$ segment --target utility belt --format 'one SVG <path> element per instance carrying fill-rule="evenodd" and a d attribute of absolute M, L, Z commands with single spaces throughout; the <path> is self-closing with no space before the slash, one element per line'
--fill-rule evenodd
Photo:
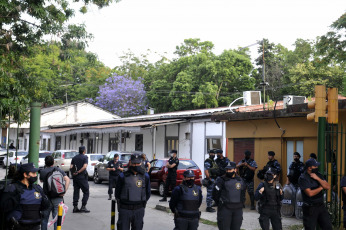
<path fill-rule="evenodd" d="M 174 218 L 178 218 L 189 219 L 193 219 L 197 218 L 199 219 L 201 215 L 201 214 L 200 210 L 199 213 L 193 214 L 179 213 L 176 209 L 175 215 L 174 213 Z"/>
<path fill-rule="evenodd" d="M 304 201 L 303 206 L 304 207 L 310 207 L 308 208 L 313 207 L 319 207 L 325 204 L 323 202 L 314 204 L 305 203 Z"/>
<path fill-rule="evenodd" d="M 121 204 L 120 202 L 119 207 L 119 208 L 129 210 L 135 210 L 143 208 L 145 208 L 145 205 L 143 204 L 130 205 L 128 204 Z"/>

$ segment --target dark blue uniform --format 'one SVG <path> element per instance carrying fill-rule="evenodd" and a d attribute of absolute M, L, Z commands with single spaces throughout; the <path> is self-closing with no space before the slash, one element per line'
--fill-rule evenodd
<path fill-rule="evenodd" d="M 29 230 L 36 230 L 40 229 L 41 215 L 41 211 L 46 210 L 49 206 L 49 201 L 45 194 L 40 186 L 35 184 L 28 187 L 20 182 L 16 182 L 7 186 L 3 193 L 1 197 L 0 206 L 2 212 L 6 214 L 7 223 L 14 219 L 19 222 L 14 225 L 13 229 Z"/>
<path fill-rule="evenodd" d="M 212 207 L 213 200 L 212 197 L 212 192 L 214 185 L 216 177 L 217 179 L 218 173 L 218 167 L 214 159 L 208 158 L 207 158 L 204 163 L 204 170 L 208 170 L 210 178 L 210 180 L 207 186 L 207 192 L 206 201 L 207 207 Z"/>
<path fill-rule="evenodd" d="M 139 230 L 143 228 L 143 221 L 145 209 L 146 204 L 149 199 L 151 194 L 150 179 L 147 173 L 142 174 L 140 173 L 134 174 L 130 169 L 125 172 L 120 174 L 116 184 L 115 195 L 119 202 L 119 206 L 118 210 L 119 214 L 117 225 L 117 229 L 122 230 L 129 230 L 131 225 L 131 229 Z"/>
<path fill-rule="evenodd" d="M 310 177 L 310 175 L 305 171 L 299 178 L 298 182 L 302 192 L 303 204 L 303 222 L 305 230 L 314 230 L 317 224 L 324 230 L 331 230 L 332 226 L 328 211 L 324 205 L 323 194 L 323 190 L 314 196 L 310 197 L 306 194 L 304 190 L 309 189 L 313 190 L 318 188 L 321 186 L 318 181 Z M 323 175 L 319 173 L 315 173 L 318 177 L 324 180 Z"/>
<path fill-rule="evenodd" d="M 175 230 L 198 230 L 199 220 L 200 215 L 199 208 L 202 202 L 203 197 L 202 192 L 200 187 L 196 185 L 189 187 L 183 184 L 177 186 L 173 189 L 171 199 L 169 205 L 172 212 L 175 213 Z"/>
<path fill-rule="evenodd" d="M 213 191 L 213 200 L 218 204 L 217 216 L 218 228 L 221 230 L 236 230 L 241 228 L 243 217 L 243 210 L 242 212 L 243 204 L 243 195 L 245 192 L 245 185 L 242 179 L 238 176 L 231 178 L 224 175 L 224 176 L 217 178 L 215 184 Z"/>
<path fill-rule="evenodd" d="M 115 163 L 113 159 L 112 161 L 109 161 L 107 165 L 107 168 L 114 168 L 117 170 L 113 171 L 109 171 L 109 185 L 108 194 L 111 195 L 113 194 L 113 189 L 116 184 L 117 179 L 119 175 L 121 172 L 122 171 L 117 168 L 123 168 L 122 162 L 118 161 Z"/>
<path fill-rule="evenodd" d="M 254 176 L 255 172 L 247 167 L 248 166 L 239 166 L 239 173 L 244 182 L 246 186 L 247 191 L 249 195 L 251 203 L 251 208 L 254 209 L 255 209 L 254 202 Z M 246 162 L 248 165 L 257 169 L 257 164 L 254 160 L 249 158 L 249 159 L 244 158 L 244 159 L 239 162 L 238 165 L 242 165 L 241 164 Z M 245 202 L 246 197 L 245 196 L 246 195 L 244 192 L 244 198 L 243 199 L 245 204 Z"/>
<path fill-rule="evenodd" d="M 176 166 L 172 168 L 168 168 L 168 173 L 165 184 L 164 191 L 164 197 L 167 197 L 169 191 L 169 187 L 171 187 L 173 189 L 176 185 L 176 179 L 177 173 L 176 173 L 178 165 L 179 165 L 179 161 L 178 157 L 175 158 L 171 157 L 168 161 L 169 165 L 176 164 Z"/>
<path fill-rule="evenodd" d="M 343 192 L 343 187 L 346 187 L 346 176 L 345 176 L 343 177 L 342 178 L 340 184 L 341 190 L 342 188 L 342 193 L 343 207 L 344 213 L 343 220 L 344 228 L 346 228 L 346 195 L 344 191 Z"/>
<path fill-rule="evenodd" d="M 291 163 L 289 167 L 289 172 L 287 176 L 289 178 L 289 182 L 293 184 L 294 186 L 294 187 L 298 188 L 299 187 L 298 182 L 298 180 L 300 176 L 304 171 L 305 167 L 304 163 L 300 161 L 298 162 L 296 162 L 295 161 Z"/>
<path fill-rule="evenodd" d="M 78 204 L 80 193 L 80 189 L 82 190 L 83 194 L 82 202 L 82 206 L 86 206 L 89 196 L 89 192 L 88 175 L 86 170 L 84 170 L 84 171 L 78 174 L 73 176 L 73 184 L 74 188 L 73 199 L 73 206 L 78 206 Z M 71 164 L 77 167 L 77 171 L 81 169 L 82 168 L 84 164 L 88 164 L 88 157 L 81 153 L 72 158 Z"/>
<path fill-rule="evenodd" d="M 259 220 L 260 225 L 263 230 L 269 230 L 269 221 L 271 222 L 273 230 L 281 230 L 282 228 L 281 215 L 280 211 L 281 207 L 281 202 L 283 198 L 283 194 L 284 193 L 280 194 L 281 185 L 280 187 L 278 183 L 277 184 L 269 183 L 265 181 L 259 184 L 256 190 L 255 195 L 255 200 L 259 200 L 259 211 L 260 215 Z M 262 194 L 258 191 L 264 187 L 264 190 Z"/>

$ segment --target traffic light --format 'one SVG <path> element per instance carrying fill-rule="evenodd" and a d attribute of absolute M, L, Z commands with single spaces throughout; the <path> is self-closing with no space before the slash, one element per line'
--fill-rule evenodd
<path fill-rule="evenodd" d="M 329 123 L 337 124 L 338 122 L 338 89 L 336 88 L 328 88 L 328 96 L 326 93 L 326 89 L 324 85 L 316 85 L 315 88 L 315 101 L 309 102 L 308 104 L 308 108 L 311 109 L 315 109 L 315 112 L 307 115 L 307 120 L 310 121 L 315 120 L 315 122 L 318 122 L 318 118 L 321 117 L 327 117 L 328 124 Z M 325 101 L 328 99 L 328 102 Z M 328 115 L 327 113 L 328 110 Z"/>
<path fill-rule="evenodd" d="M 326 102 L 326 89 L 324 85 L 316 85 L 315 88 L 315 101 L 309 102 L 308 104 L 308 108 L 313 109 L 315 109 L 315 112 L 307 115 L 307 120 L 310 121 L 315 120 L 315 122 L 318 122 L 318 117 L 327 117 L 326 114 L 327 103 Z"/>
<path fill-rule="evenodd" d="M 328 115 L 327 117 L 328 123 L 337 124 L 338 122 L 338 89 L 336 88 L 328 88 Z"/>

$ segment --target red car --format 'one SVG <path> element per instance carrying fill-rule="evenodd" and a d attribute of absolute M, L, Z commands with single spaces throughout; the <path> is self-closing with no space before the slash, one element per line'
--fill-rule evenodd
<path fill-rule="evenodd" d="M 151 187 L 153 189 L 158 189 L 161 196 L 163 196 L 164 192 L 164 184 L 166 180 L 168 173 L 168 169 L 166 168 L 166 164 L 168 160 L 169 159 L 155 159 L 150 162 L 151 164 L 151 168 L 149 172 L 150 177 Z M 202 174 L 202 172 L 194 161 L 189 159 L 179 158 L 179 163 L 177 171 L 177 176 L 176 185 L 178 185 L 182 183 L 183 177 L 183 172 L 187 170 L 188 169 L 193 170 L 195 174 L 195 184 L 201 186 Z"/>

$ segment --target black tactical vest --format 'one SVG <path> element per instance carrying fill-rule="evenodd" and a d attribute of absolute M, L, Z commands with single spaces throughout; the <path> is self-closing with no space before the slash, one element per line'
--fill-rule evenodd
<path fill-rule="evenodd" d="M 221 203 L 228 204 L 238 204 L 242 203 L 242 191 L 244 188 L 244 182 L 238 177 L 236 177 L 231 179 L 225 178 L 224 179 L 224 187 L 221 191 L 220 200 L 221 198 Z"/>
<path fill-rule="evenodd" d="M 208 169 L 210 177 L 214 179 L 216 179 L 219 174 L 219 170 L 218 166 L 215 161 L 216 160 L 213 160 L 209 158 L 208 157 L 205 161 L 207 162 L 212 166 Z"/>
<path fill-rule="evenodd" d="M 261 199 L 261 205 L 262 207 L 267 206 L 279 206 L 281 205 L 280 196 L 280 189 L 276 189 L 273 184 L 269 184 L 266 182 L 264 182 L 264 190 L 263 195 L 264 193 L 264 199 Z"/>
<path fill-rule="evenodd" d="M 182 184 L 178 186 L 180 186 L 182 194 L 181 193 L 180 199 L 177 205 L 177 209 L 180 216 L 184 217 L 191 218 L 199 217 L 199 198 L 201 191 L 195 184 L 192 188 Z"/>
<path fill-rule="evenodd" d="M 143 202 L 146 202 L 146 194 L 145 179 L 145 175 L 137 173 L 136 175 L 133 174 L 129 172 L 125 172 L 124 175 L 124 184 L 121 190 L 120 199 L 121 203 L 126 204 L 143 204 Z"/>

